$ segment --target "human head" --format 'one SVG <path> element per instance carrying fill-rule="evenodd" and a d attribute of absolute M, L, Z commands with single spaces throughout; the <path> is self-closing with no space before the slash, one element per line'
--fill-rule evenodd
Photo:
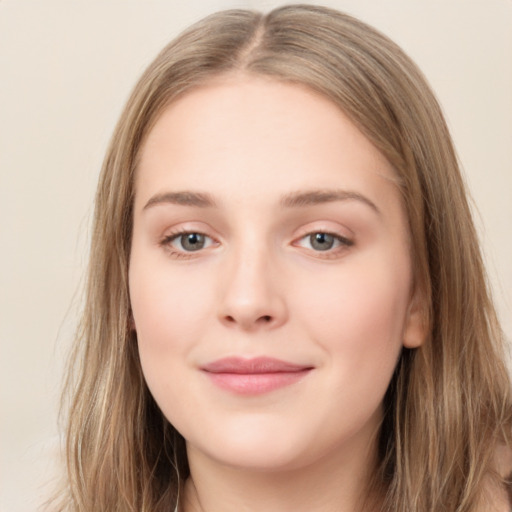
<path fill-rule="evenodd" d="M 202 20 L 165 48 L 144 74 L 135 89 L 118 124 L 106 158 L 98 189 L 86 310 L 83 325 L 85 363 L 90 368 L 81 381 L 80 393 L 97 398 L 91 404 L 77 398 L 75 408 L 78 418 L 89 417 L 88 423 L 73 430 L 84 451 L 127 457 L 134 464 L 145 465 L 148 472 L 155 466 L 162 476 L 174 462 L 185 475 L 186 464 L 180 439 L 159 414 L 144 384 L 137 353 L 135 335 L 131 329 L 128 281 L 135 176 L 139 151 L 149 131 L 164 108 L 177 97 L 219 75 L 237 72 L 266 76 L 281 81 L 301 84 L 328 98 L 342 110 L 393 166 L 409 222 L 415 287 L 422 299 L 427 339 L 418 351 L 404 350 L 386 399 L 386 412 L 381 439 L 381 478 L 408 471 L 408 479 L 421 474 L 410 458 L 413 448 L 426 460 L 432 491 L 436 487 L 438 468 L 449 464 L 439 447 L 437 456 L 431 456 L 441 434 L 454 448 L 465 426 L 455 411 L 462 408 L 461 387 L 471 397 L 471 375 L 479 374 L 478 387 L 485 388 L 490 403 L 497 370 L 482 364 L 482 353 L 495 350 L 488 332 L 494 321 L 487 293 L 476 239 L 456 158 L 441 110 L 420 72 L 395 44 L 363 23 L 332 10 L 310 6 L 282 7 L 265 16 L 247 11 L 227 11 Z M 119 478 L 136 487 L 127 473 Z M 109 423 L 108 436 L 99 435 Z M 86 450 L 86 439 L 95 439 Z M 436 401 L 439 396 L 445 397 L 441 404 Z M 162 450 L 175 451 L 163 456 Z M 424 444 L 415 444 L 421 436 Z M 159 493 L 164 494 L 162 480 Z"/>

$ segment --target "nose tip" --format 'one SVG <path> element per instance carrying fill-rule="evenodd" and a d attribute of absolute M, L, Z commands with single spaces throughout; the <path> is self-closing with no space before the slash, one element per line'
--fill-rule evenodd
<path fill-rule="evenodd" d="M 220 282 L 223 291 L 219 309 L 220 320 L 225 326 L 250 331 L 261 329 L 274 329 L 286 321 L 287 313 L 283 290 L 279 280 L 272 277 L 269 271 L 269 263 L 264 259 L 265 263 L 260 263 L 245 261 L 237 265 L 228 272 L 227 279 Z"/>

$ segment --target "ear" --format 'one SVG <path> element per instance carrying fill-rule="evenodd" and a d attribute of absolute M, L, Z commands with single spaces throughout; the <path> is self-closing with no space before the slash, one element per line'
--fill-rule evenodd
<path fill-rule="evenodd" d="M 136 332 L 136 328 L 135 321 L 133 315 L 134 314 L 130 311 L 128 319 L 128 328 L 130 332 Z"/>
<path fill-rule="evenodd" d="M 407 348 L 418 348 L 424 343 L 427 337 L 428 329 L 428 317 L 425 298 L 423 293 L 416 288 L 412 295 L 409 305 L 404 325 L 403 338 L 403 346 Z"/>

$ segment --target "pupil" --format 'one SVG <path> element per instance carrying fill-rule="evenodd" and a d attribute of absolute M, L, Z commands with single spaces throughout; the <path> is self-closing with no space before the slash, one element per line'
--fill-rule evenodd
<path fill-rule="evenodd" d="M 326 233 L 316 233 L 310 236 L 310 240 L 311 246 L 315 249 L 322 251 L 328 250 L 332 248 L 334 241 L 334 236 Z"/>
<path fill-rule="evenodd" d="M 204 245 L 205 241 L 204 240 L 204 236 L 200 234 L 196 233 L 190 233 L 183 237 L 182 245 L 184 249 L 191 251 L 195 251 L 201 249 Z"/>

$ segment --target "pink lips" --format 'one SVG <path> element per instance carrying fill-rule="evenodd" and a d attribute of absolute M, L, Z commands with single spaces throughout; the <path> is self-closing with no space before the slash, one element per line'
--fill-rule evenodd
<path fill-rule="evenodd" d="M 307 375 L 312 367 L 287 362 L 276 359 L 264 357 L 249 359 L 234 357 L 229 357 L 212 362 L 201 367 L 214 384 L 223 389 L 240 394 L 259 394 L 269 392 L 293 384 Z"/>

